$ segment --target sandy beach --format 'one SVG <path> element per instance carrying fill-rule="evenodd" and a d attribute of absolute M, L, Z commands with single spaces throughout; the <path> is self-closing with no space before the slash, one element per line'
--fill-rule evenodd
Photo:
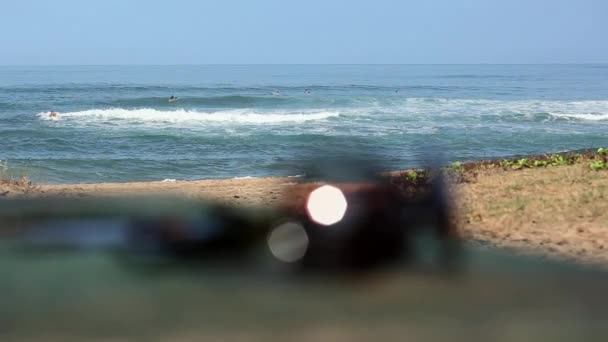
<path fill-rule="evenodd" d="M 466 239 L 485 246 L 510 249 L 518 253 L 536 254 L 545 257 L 565 259 L 571 261 L 608 267 L 608 170 L 595 171 L 590 169 L 588 162 L 578 162 L 573 165 L 522 169 L 504 168 L 468 167 L 462 180 L 452 184 L 459 232 Z M 55 197 L 66 198 L 167 195 L 177 196 L 193 200 L 212 200 L 226 205 L 272 207 L 280 204 L 285 193 L 298 183 L 298 178 L 277 177 L 241 179 L 182 181 L 48 185 L 13 182 L 5 182 L 0 185 L 0 197 L 5 198 L 22 198 Z M 404 171 L 392 173 L 398 177 L 408 173 Z"/>

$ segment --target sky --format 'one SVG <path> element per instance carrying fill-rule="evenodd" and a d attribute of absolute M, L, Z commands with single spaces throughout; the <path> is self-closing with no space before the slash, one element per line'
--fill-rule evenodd
<path fill-rule="evenodd" d="M 145 0 L 2 0 L 0 17 L 0 65 L 173 64 L 347 64 L 507 63 L 608 63 L 608 0 L 368 0 L 173 0 L 167 1 Z"/>

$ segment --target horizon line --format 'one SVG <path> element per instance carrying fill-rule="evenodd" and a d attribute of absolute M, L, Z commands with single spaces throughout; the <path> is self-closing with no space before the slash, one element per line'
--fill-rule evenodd
<path fill-rule="evenodd" d="M 395 66 L 434 65 L 438 66 L 459 65 L 601 65 L 608 64 L 608 62 L 579 62 L 575 63 L 195 63 L 149 64 L 145 63 L 141 64 L 127 63 L 93 64 L 6 64 L 0 64 L 0 67 L 41 67 L 72 66 L 283 66 L 315 66 L 326 65 L 345 66 L 349 65 L 354 66 L 358 65 L 381 66 L 391 65 Z"/>

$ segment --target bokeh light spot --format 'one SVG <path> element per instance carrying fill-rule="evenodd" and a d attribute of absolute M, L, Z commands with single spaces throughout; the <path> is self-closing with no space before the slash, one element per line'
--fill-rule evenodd
<path fill-rule="evenodd" d="M 325 185 L 316 189 L 310 193 L 307 203 L 307 210 L 311 219 L 316 222 L 323 225 L 332 225 L 343 219 L 347 209 L 347 201 L 342 191 L 336 187 L 329 185 Z"/>
<path fill-rule="evenodd" d="M 308 248 L 309 240 L 308 236 L 304 228 L 299 224 L 291 222 L 288 222 L 273 229 L 269 235 L 267 240 L 269 248 L 274 257 L 283 262 L 289 263 L 298 261 L 305 255 Z"/>

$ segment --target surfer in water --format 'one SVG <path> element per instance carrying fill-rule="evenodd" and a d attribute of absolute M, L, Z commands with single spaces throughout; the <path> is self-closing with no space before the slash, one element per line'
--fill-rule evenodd
<path fill-rule="evenodd" d="M 49 114 L 49 117 L 54 118 L 52 117 L 57 117 L 57 113 L 53 111 L 52 110 Z"/>
<path fill-rule="evenodd" d="M 178 97 L 171 95 L 173 96 L 170 96 L 168 100 L 169 102 L 173 102 L 178 100 Z"/>

